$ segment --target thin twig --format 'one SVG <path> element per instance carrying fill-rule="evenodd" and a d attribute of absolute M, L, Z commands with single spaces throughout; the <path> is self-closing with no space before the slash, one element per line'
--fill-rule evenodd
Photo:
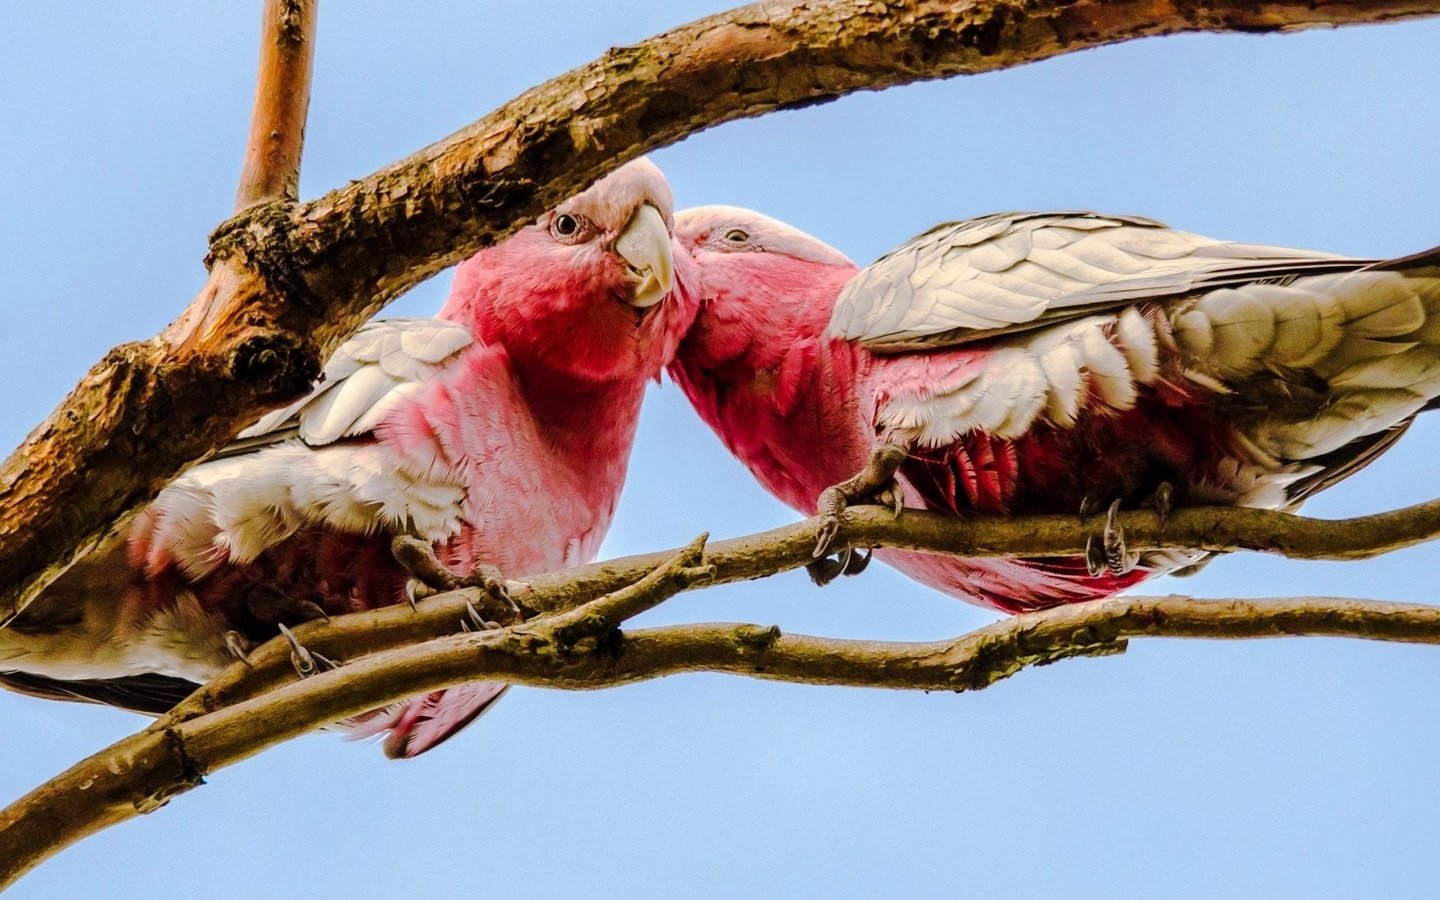
<path fill-rule="evenodd" d="M 258 74 L 250 131 L 235 204 L 237 214 L 258 203 L 275 200 L 296 201 L 312 72 L 318 0 L 264 0 Z"/>

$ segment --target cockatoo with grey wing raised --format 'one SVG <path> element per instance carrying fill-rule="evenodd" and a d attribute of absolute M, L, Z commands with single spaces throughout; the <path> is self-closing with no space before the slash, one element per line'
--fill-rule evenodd
<path fill-rule="evenodd" d="M 0 635 L 0 682 L 33 694 L 94 700 L 159 713 L 278 629 L 317 617 L 405 602 L 410 573 L 391 555 L 392 538 L 402 534 L 432 547 L 442 565 L 501 592 L 499 572 L 518 577 L 592 561 L 610 523 L 625 475 L 643 391 L 671 356 L 695 310 L 672 286 L 672 202 L 668 186 L 656 166 L 639 159 L 459 266 L 451 295 L 436 319 L 397 319 L 368 323 L 338 349 L 311 394 L 264 417 L 215 458 L 196 466 L 162 490 L 114 546 L 79 564 Z M 471 683 L 409 700 L 351 723 L 361 733 L 387 733 L 386 753 L 412 757 L 445 739 L 489 707 L 505 686 Z"/>

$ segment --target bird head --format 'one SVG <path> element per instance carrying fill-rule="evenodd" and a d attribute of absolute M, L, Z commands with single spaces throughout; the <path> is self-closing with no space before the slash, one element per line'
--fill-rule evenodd
<path fill-rule="evenodd" d="M 726 206 L 709 206 L 684 210 L 676 216 L 675 239 L 688 262 L 684 274 L 700 310 L 682 351 L 700 355 L 703 363 L 720 362 L 767 346 L 775 352 L 784 352 L 792 339 L 817 335 L 824 330 L 841 287 L 859 270 L 843 253 L 793 226 L 751 210 Z"/>
<path fill-rule="evenodd" d="M 516 362 L 591 381 L 655 376 L 670 357 L 694 314 L 684 292 L 676 289 L 672 194 L 660 169 L 644 158 L 628 163 L 540 217 L 503 242 L 480 252 L 459 267 L 451 297 L 441 315 L 470 325 L 483 341 L 502 344 Z"/>

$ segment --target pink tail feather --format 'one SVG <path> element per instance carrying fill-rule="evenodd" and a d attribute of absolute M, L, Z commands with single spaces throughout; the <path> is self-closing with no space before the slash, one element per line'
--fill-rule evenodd
<path fill-rule="evenodd" d="M 503 695 L 509 685 L 502 682 L 475 682 L 409 698 L 391 706 L 355 717 L 344 723 L 352 739 L 361 739 L 389 732 L 383 743 L 383 749 L 387 757 L 394 759 L 415 757 L 438 745 L 457 733 L 481 715 Z"/>

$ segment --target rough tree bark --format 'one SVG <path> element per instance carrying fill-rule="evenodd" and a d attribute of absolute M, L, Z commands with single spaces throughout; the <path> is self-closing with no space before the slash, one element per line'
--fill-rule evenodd
<path fill-rule="evenodd" d="M 216 448 L 266 409 L 303 393 L 333 347 L 388 301 L 515 227 L 630 158 L 720 122 L 918 80 L 991 71 L 1136 37 L 1197 31 L 1268 32 L 1435 14 L 1440 4 L 1415 0 L 1212 2 L 1079 0 L 835 0 L 813 4 L 760 3 L 710 17 L 605 56 L 527 92 L 462 131 L 371 175 L 302 205 L 278 201 L 253 206 L 216 230 L 211 242 L 211 276 L 184 314 L 156 338 L 115 348 L 0 467 L 0 623 L 5 621 L 183 468 Z"/>

